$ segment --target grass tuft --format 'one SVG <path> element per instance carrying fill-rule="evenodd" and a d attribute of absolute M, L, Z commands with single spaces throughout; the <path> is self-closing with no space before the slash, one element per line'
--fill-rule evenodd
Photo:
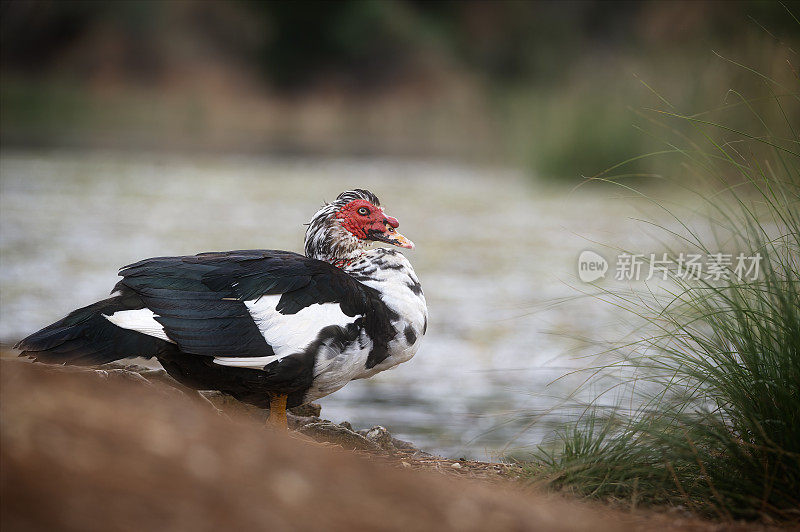
<path fill-rule="evenodd" d="M 600 297 L 644 320 L 646 334 L 638 341 L 617 348 L 607 370 L 628 372 L 624 384 L 640 406 L 631 410 L 590 408 L 578 422 L 559 431 L 553 446 L 537 450 L 537 479 L 551 487 L 590 497 L 625 501 L 631 505 L 680 505 L 699 514 L 725 519 L 800 520 L 800 163 L 800 126 L 788 117 L 797 116 L 797 91 L 786 98 L 771 94 L 770 99 L 740 100 L 752 117 L 752 129 L 746 131 L 675 112 L 671 107 L 658 112 L 666 119 L 684 121 L 703 139 L 704 145 L 665 141 L 693 175 L 706 177 L 712 188 L 694 188 L 709 209 L 704 229 L 696 229 L 678 215 L 673 218 L 680 230 L 661 226 L 671 239 L 677 238 L 679 249 L 705 253 L 729 252 L 733 259 L 722 278 L 688 279 L 675 269 L 655 288 L 602 291 Z M 735 270 L 738 254 L 761 257 L 758 278 L 739 278 Z M 768 116 L 761 111 L 766 100 L 773 108 Z M 775 125 L 770 116 L 783 118 Z"/>

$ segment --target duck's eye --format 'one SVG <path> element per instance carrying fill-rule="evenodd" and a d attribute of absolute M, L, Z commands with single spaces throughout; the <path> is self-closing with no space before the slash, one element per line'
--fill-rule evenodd
<path fill-rule="evenodd" d="M 357 210 L 358 214 L 365 216 L 369 214 L 369 210 L 366 207 L 362 207 Z"/>
<path fill-rule="evenodd" d="M 395 230 L 392 226 L 388 226 L 387 229 L 389 233 L 391 233 L 395 232 Z"/>

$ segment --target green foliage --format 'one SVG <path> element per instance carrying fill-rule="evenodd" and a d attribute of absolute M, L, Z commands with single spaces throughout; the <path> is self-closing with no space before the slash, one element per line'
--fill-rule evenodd
<path fill-rule="evenodd" d="M 338 2 L 315 1 L 299 2 L 252 2 L 244 4 L 260 16 L 268 28 L 259 44 L 260 65 L 270 81 L 277 86 L 286 89 L 301 89 L 332 76 L 361 84 L 362 88 L 384 84 L 390 81 L 426 43 L 426 37 L 419 27 L 419 22 L 403 3 L 390 1 L 384 2 L 372 2 L 361 0 L 345 0 Z"/>
<path fill-rule="evenodd" d="M 620 499 L 636 503 L 682 505 L 703 514 L 724 518 L 800 520 L 800 141 L 798 123 L 790 119 L 800 100 L 800 93 L 762 76 L 770 99 L 740 100 L 750 116 L 750 128 L 743 131 L 701 116 L 687 117 L 665 110 L 659 114 L 689 126 L 712 149 L 704 152 L 697 143 L 665 142 L 695 177 L 706 176 L 716 186 L 708 189 L 693 187 L 709 208 L 708 227 L 701 231 L 675 216 L 681 230 L 663 229 L 684 248 L 708 254 L 727 249 L 761 257 L 759 278 L 742 280 L 731 271 L 730 280 L 689 280 L 673 271 L 666 287 L 641 291 L 606 291 L 599 297 L 647 321 L 651 334 L 637 342 L 616 348 L 617 359 L 605 369 L 626 369 L 631 376 L 627 383 L 641 406 L 636 411 L 591 409 L 581 421 L 558 434 L 559 451 L 539 449 L 538 460 L 547 467 L 543 483 L 591 497 Z M 767 115 L 756 110 L 768 101 L 775 113 Z M 769 116 L 784 118 L 776 126 Z M 788 91 L 785 97 L 774 96 L 777 91 Z"/>
<path fill-rule="evenodd" d="M 712 50 L 750 64 L 762 64 L 769 75 L 795 61 L 800 44 L 795 21 L 778 2 L 611 2 L 596 0 L 569 3 L 544 1 L 426 2 L 408 0 L 264 1 L 105 2 L 40 0 L 4 3 L 0 26 L 0 136 L 4 142 L 78 146 L 124 138 L 123 144 L 132 148 L 170 144 L 248 150 L 290 150 L 342 154 L 407 154 L 488 159 L 524 169 L 535 177 L 574 184 L 636 154 L 659 150 L 658 142 L 638 131 L 652 125 L 641 111 L 660 104 L 635 78 L 644 79 L 667 94 L 678 112 L 727 106 L 730 87 L 748 93 L 753 81 L 720 68 Z M 681 170 L 639 158 L 623 169 L 628 175 L 675 174 Z M 691 128 L 672 123 L 683 133 L 693 135 Z"/>
<path fill-rule="evenodd" d="M 528 166 L 540 178 L 577 182 L 583 177 L 591 177 L 621 161 L 625 161 L 640 153 L 645 153 L 654 150 L 653 143 L 636 128 L 637 116 L 619 96 L 610 92 L 602 94 L 592 93 L 574 96 L 568 99 L 555 98 L 549 101 L 547 107 L 542 109 L 537 117 L 541 126 L 547 128 L 546 132 L 535 131 L 534 135 L 536 139 L 529 156 Z M 652 170 L 650 161 L 641 159 L 624 166 L 627 174 L 643 175 Z"/>

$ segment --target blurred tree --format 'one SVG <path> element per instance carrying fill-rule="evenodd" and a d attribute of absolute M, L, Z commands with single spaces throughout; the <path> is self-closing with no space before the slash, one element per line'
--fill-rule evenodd
<path fill-rule="evenodd" d="M 404 5 L 396 1 L 377 2 L 361 0 L 292 2 L 283 0 L 272 2 L 247 1 L 246 5 L 266 20 L 268 25 L 267 36 L 261 47 L 261 61 L 268 78 L 278 87 L 295 88 L 325 81 L 326 77 L 336 75 L 358 83 L 372 85 L 384 83 L 405 66 L 414 49 L 414 20 L 409 18 Z"/>
<path fill-rule="evenodd" d="M 797 24 L 778 3 L 758 1 L 719 2 L 547 1 L 502 1 L 344 0 L 336 2 L 317 0 L 263 2 L 258 0 L 165 2 L 137 1 L 100 2 L 81 0 L 25 0 L 2 2 L 0 69 L 38 73 L 57 67 L 62 57 L 84 36 L 102 26 L 111 28 L 106 37 L 123 41 L 127 68 L 138 75 L 153 76 L 163 65 L 164 45 L 188 28 L 223 52 L 252 64 L 275 86 L 296 89 L 335 79 L 373 87 L 392 82 L 398 74 L 421 66 L 415 59 L 427 53 L 439 53 L 457 65 L 480 74 L 491 84 L 560 82 L 583 57 L 640 48 L 663 49 L 729 46 L 740 42 L 743 34 L 755 27 L 767 28 L 777 38 L 798 33 Z"/>
<path fill-rule="evenodd" d="M 630 155 L 652 148 L 632 126 L 632 109 L 661 104 L 635 81 L 634 74 L 642 76 L 686 113 L 722 106 L 730 88 L 751 89 L 732 72 L 723 72 L 712 51 L 773 71 L 797 68 L 798 22 L 786 9 L 800 13 L 800 2 L 742 1 L 543 1 L 307 0 L 266 2 L 254 0 L 115 1 L 3 0 L 0 6 L 0 59 L 5 133 L 16 128 L 41 139 L 54 131 L 96 127 L 97 122 L 124 129 L 141 119 L 142 130 L 173 122 L 183 124 L 180 136 L 204 123 L 222 137 L 224 131 L 270 131 L 287 144 L 309 142 L 302 128 L 315 128 L 316 141 L 339 137 L 378 147 L 382 141 L 434 150 L 451 140 L 462 153 L 489 153 L 553 176 L 591 175 Z M 95 95 L 130 90 L 146 90 L 126 101 L 104 108 Z M 292 113 L 279 114 L 290 106 L 320 104 L 298 127 Z M 248 100 L 249 109 L 232 111 L 232 102 Z M 169 115 L 150 105 L 160 100 Z M 243 133 L 229 144 L 255 136 Z M 77 117 L 86 125 L 75 127 Z"/>

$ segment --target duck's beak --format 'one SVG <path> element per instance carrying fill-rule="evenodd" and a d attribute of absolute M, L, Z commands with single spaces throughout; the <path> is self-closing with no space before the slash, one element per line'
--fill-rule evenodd
<path fill-rule="evenodd" d="M 384 215 L 385 219 L 384 222 L 385 227 L 383 231 L 373 233 L 372 237 L 376 240 L 388 243 L 400 247 L 408 249 L 414 249 L 414 245 L 412 241 L 397 231 L 396 229 L 399 225 L 398 219 Z"/>
<path fill-rule="evenodd" d="M 410 249 L 414 249 L 414 243 L 409 239 L 395 230 L 391 230 L 383 234 L 386 236 L 386 241 L 392 244 L 403 248 Z"/>

